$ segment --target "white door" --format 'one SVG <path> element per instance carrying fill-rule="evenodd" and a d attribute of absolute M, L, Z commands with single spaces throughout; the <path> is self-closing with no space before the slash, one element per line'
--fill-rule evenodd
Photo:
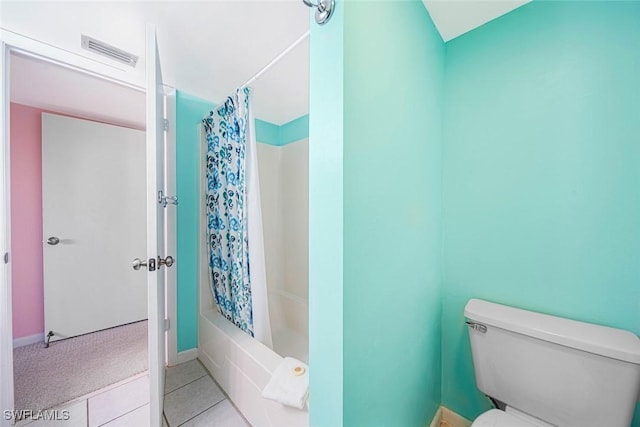
<path fill-rule="evenodd" d="M 142 320 L 147 318 L 147 290 L 145 277 L 130 268 L 130 260 L 145 252 L 146 240 L 145 163 L 145 133 L 141 131 L 53 114 L 43 113 L 42 120 L 43 255 L 44 279 L 44 311 L 45 333 L 53 332 L 52 341 Z"/>
<path fill-rule="evenodd" d="M 160 427 L 162 418 L 165 365 L 165 268 L 173 261 L 165 251 L 164 231 L 165 223 L 163 203 L 159 203 L 158 194 L 164 187 L 164 103 L 162 77 L 156 41 L 155 26 L 147 25 L 146 56 L 147 91 L 147 127 L 146 131 L 147 145 L 147 256 L 148 305 L 149 339 L 150 409 L 151 427 Z M 161 265 L 166 261 L 168 265 Z"/>

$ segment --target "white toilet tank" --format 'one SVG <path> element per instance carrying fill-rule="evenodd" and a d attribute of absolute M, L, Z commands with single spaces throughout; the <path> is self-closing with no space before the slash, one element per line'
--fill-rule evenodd
<path fill-rule="evenodd" d="M 631 332 L 527 311 L 472 298 L 467 304 L 464 312 L 468 324 L 477 386 L 484 393 L 524 413 L 560 427 L 629 427 L 637 400 L 640 396 L 640 339 Z"/>

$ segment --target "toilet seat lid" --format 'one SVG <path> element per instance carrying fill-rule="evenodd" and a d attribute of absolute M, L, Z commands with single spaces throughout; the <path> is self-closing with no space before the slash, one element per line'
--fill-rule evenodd
<path fill-rule="evenodd" d="M 537 425 L 515 416 L 509 413 L 496 409 L 492 409 L 482 414 L 472 423 L 471 427 L 536 427 Z"/>

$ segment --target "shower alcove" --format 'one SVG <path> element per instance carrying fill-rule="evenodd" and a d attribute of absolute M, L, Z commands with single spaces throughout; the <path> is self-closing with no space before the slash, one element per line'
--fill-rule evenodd
<path fill-rule="evenodd" d="M 238 328 L 218 313 L 214 303 L 208 277 L 208 258 L 205 240 L 204 196 L 201 200 L 200 219 L 199 274 L 199 301 L 198 356 L 251 425 L 308 427 L 308 411 L 284 406 L 276 402 L 262 398 L 261 394 L 275 369 L 285 356 L 291 356 L 308 363 L 308 138 L 278 146 L 262 143 L 258 134 L 258 161 L 270 322 L 274 348 L 267 347 Z M 203 159 L 206 143 L 202 129 L 200 143 Z M 203 170 L 200 181 L 203 195 L 206 178 Z"/>

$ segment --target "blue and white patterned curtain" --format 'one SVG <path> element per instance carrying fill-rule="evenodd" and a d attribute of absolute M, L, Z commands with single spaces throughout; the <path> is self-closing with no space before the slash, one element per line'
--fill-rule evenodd
<path fill-rule="evenodd" d="M 254 337 L 254 332 L 249 251 L 248 218 L 246 183 L 246 158 L 247 146 L 246 142 L 249 123 L 249 88 L 240 89 L 203 119 L 207 143 L 206 166 L 207 189 L 206 196 L 206 209 L 208 232 L 208 248 L 211 283 L 214 299 L 221 313 L 229 320 Z"/>

